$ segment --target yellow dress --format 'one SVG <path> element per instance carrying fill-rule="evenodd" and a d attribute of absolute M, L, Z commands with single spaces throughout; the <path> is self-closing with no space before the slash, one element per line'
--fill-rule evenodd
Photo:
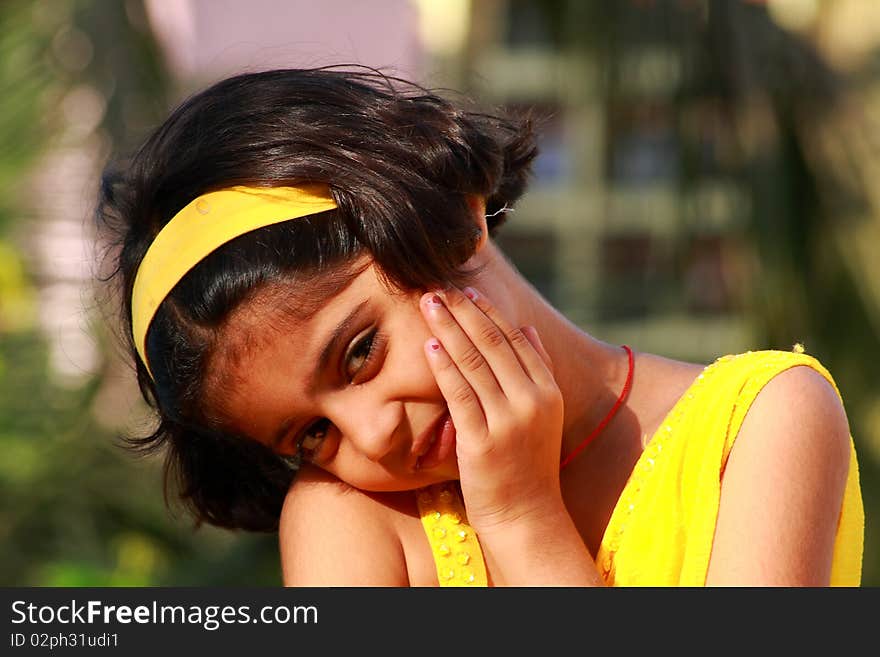
<path fill-rule="evenodd" d="M 723 469 L 746 413 L 759 392 L 774 376 L 794 366 L 805 365 L 819 372 L 838 390 L 829 372 L 814 358 L 801 352 L 759 351 L 721 357 L 705 369 L 673 407 L 638 460 L 613 511 L 595 560 L 608 586 L 705 586 L 717 518 Z M 486 586 L 488 581 L 477 537 L 469 527 L 455 486 L 440 485 L 421 490 L 418 498 L 421 517 L 433 551 L 440 585 Z M 850 466 L 835 540 L 830 585 L 835 586 L 860 586 L 864 533 L 864 516 L 856 454 L 851 438 Z M 466 574 L 455 561 L 457 553 L 447 540 L 450 520 L 468 535 Z"/>

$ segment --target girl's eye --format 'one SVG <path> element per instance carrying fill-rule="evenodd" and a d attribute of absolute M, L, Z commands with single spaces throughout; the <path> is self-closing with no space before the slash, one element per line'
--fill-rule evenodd
<path fill-rule="evenodd" d="M 386 340 L 383 335 L 374 330 L 367 335 L 353 347 L 345 357 L 345 374 L 352 383 L 358 383 L 370 374 L 381 354 Z M 320 450 L 329 430 L 330 422 L 327 418 L 321 418 L 309 426 L 298 438 L 295 451 L 303 461 L 313 461 Z"/>
<path fill-rule="evenodd" d="M 360 382 L 370 371 L 381 353 L 385 338 L 381 334 L 374 330 L 355 345 L 346 357 L 344 367 L 346 375 L 352 383 Z"/>
<path fill-rule="evenodd" d="M 322 418 L 314 423 L 303 433 L 298 441 L 296 452 L 303 460 L 308 461 L 313 460 L 326 436 L 329 422 L 326 418 Z"/>

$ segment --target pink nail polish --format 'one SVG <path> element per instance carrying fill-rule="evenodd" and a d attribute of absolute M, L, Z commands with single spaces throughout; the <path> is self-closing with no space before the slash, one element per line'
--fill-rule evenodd
<path fill-rule="evenodd" d="M 440 344 L 438 340 L 434 338 L 430 338 L 428 342 L 428 346 L 431 351 L 436 352 L 440 350 Z"/>
<path fill-rule="evenodd" d="M 473 301 L 477 299 L 479 295 L 476 290 L 471 287 L 465 287 L 462 291 L 469 299 Z"/>

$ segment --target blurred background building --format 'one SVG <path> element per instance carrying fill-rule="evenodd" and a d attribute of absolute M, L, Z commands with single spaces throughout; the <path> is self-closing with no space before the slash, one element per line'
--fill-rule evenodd
<path fill-rule="evenodd" d="M 880 382 L 871 365 L 880 361 L 880 270 L 875 256 L 880 230 L 880 4 L 870 0 L 501 0 L 144 0 L 5 0 L 0 9 L 0 380 L 0 585 L 278 584 L 280 579 L 275 537 L 199 528 L 163 507 L 159 458 L 138 462 L 117 446 L 116 435 L 141 432 L 150 420 L 138 399 L 131 370 L 112 336 L 104 289 L 94 283 L 102 272 L 90 214 L 100 170 L 109 157 L 126 153 L 184 96 L 235 71 L 361 63 L 434 86 L 461 90 L 488 106 L 534 113 L 543 128 L 532 187 L 502 232 L 498 242 L 531 281 L 563 312 L 598 338 L 697 362 L 748 349 L 803 347 L 831 369 L 843 394 L 859 454 L 867 519 L 863 584 L 880 585 L 880 538 L 874 522 L 880 510 Z"/>

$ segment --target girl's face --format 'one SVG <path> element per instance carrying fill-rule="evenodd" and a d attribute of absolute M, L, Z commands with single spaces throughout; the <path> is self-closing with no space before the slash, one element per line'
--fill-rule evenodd
<path fill-rule="evenodd" d="M 306 321 L 286 318 L 270 300 L 257 299 L 235 313 L 223 333 L 210 380 L 223 381 L 208 388 L 227 427 L 289 456 L 299 451 L 305 459 L 355 487 L 373 491 L 409 490 L 459 476 L 454 450 L 429 467 L 422 467 L 418 456 L 427 449 L 438 423 L 447 415 L 447 406 L 426 361 L 422 345 L 432 336 L 419 309 L 420 293 L 392 295 L 381 283 L 373 266 L 368 267 L 346 288 L 330 299 Z"/>

